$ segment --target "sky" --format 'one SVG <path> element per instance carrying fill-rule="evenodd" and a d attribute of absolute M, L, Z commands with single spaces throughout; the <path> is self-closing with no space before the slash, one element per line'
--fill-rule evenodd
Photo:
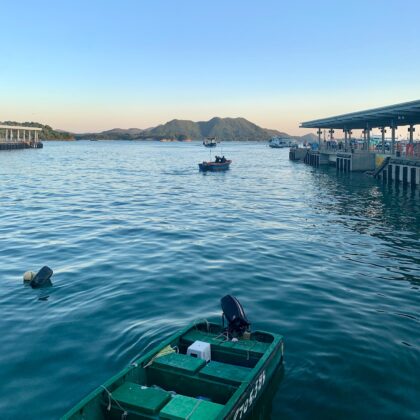
<path fill-rule="evenodd" d="M 35 121 L 73 132 L 90 132 L 116 128 L 148 128 L 172 119 L 207 120 L 213 117 L 243 117 L 263 127 L 276 129 L 297 135 L 312 131 L 299 128 L 299 122 L 390 104 L 420 99 L 420 1 L 362 0 L 341 1 L 319 0 L 200 1 L 174 0 L 84 0 L 58 1 L 0 0 L 0 120 Z"/>

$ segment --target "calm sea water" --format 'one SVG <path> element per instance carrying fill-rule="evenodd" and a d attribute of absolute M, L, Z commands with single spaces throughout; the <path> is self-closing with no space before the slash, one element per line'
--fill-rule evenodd
<path fill-rule="evenodd" d="M 287 150 L 271 150 L 264 144 L 225 143 L 223 153 L 234 161 L 229 173 L 199 174 L 197 164 L 210 153 L 198 143 L 119 142 L 46 143 L 43 150 L 0 152 L 0 309 L 0 418 L 5 419 L 56 419 L 94 388 L 124 367 L 145 348 L 149 348 L 195 318 L 220 319 L 219 299 L 228 292 L 238 296 L 255 328 L 284 334 L 287 345 L 284 375 L 264 402 L 267 418 L 313 419 L 338 418 L 418 418 L 420 411 L 420 293 L 420 190 L 387 187 L 361 174 L 337 176 L 334 170 L 318 170 L 288 161 Z M 53 288 L 34 291 L 22 284 L 23 271 L 40 269 L 45 263 L 54 269 Z"/>

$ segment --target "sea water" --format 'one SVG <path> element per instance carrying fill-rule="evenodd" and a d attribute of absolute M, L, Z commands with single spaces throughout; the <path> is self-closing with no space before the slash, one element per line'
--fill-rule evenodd
<path fill-rule="evenodd" d="M 263 415 L 254 418 L 326 419 L 331 418 L 418 418 L 420 411 L 420 317 L 419 313 L 420 261 L 420 206 L 419 189 L 388 186 L 363 174 L 341 174 L 288 161 L 288 150 L 271 149 L 262 143 L 224 143 L 216 152 L 234 161 L 226 173 L 200 173 L 197 165 L 212 153 L 198 142 L 174 143 L 113 141 L 46 142 L 44 149 L 0 152 L 0 418 L 5 419 L 55 419 L 138 356 L 195 319 L 220 320 L 219 298 L 230 292 L 241 301 L 253 327 L 285 335 L 285 370 L 263 401 Z M 52 287 L 37 291 L 23 285 L 22 276 L 26 270 L 36 271 L 46 264 L 54 270 Z"/>

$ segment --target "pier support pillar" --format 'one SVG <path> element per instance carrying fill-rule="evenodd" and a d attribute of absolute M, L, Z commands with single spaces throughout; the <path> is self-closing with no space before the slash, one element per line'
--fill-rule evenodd
<path fill-rule="evenodd" d="M 370 136 L 371 128 L 368 127 L 370 126 L 366 126 L 366 150 L 369 151 L 370 149 Z"/>
<path fill-rule="evenodd" d="M 391 155 L 394 155 L 395 153 L 395 148 L 396 130 L 396 126 L 392 125 L 391 128 Z"/>
<path fill-rule="evenodd" d="M 385 153 L 385 135 L 386 131 L 385 127 L 383 127 L 381 128 L 382 142 L 382 153 Z"/>
<path fill-rule="evenodd" d="M 348 130 L 346 129 L 342 130 L 344 131 L 345 141 L 345 150 L 347 150 L 348 144 Z"/>
<path fill-rule="evenodd" d="M 411 124 L 408 129 L 409 135 L 409 144 L 413 144 L 413 135 L 415 131 L 415 130 L 414 126 Z"/>
<path fill-rule="evenodd" d="M 317 132 L 318 136 L 318 140 L 319 148 L 321 147 L 321 140 L 322 130 L 319 128 Z"/>

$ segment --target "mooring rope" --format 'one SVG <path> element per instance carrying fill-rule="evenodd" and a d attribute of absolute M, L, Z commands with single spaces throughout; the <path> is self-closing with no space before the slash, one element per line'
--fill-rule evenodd
<path fill-rule="evenodd" d="M 145 368 L 149 367 L 157 358 L 170 354 L 175 353 L 179 353 L 179 349 L 177 346 L 171 347 L 172 346 L 167 346 L 165 347 L 153 357 L 150 360 L 144 367 Z"/>
<path fill-rule="evenodd" d="M 112 397 L 112 393 L 103 385 L 101 385 L 101 389 L 102 388 L 106 391 L 108 398 L 107 412 L 108 411 L 110 411 L 112 406 L 112 401 L 114 401 L 117 405 L 123 412 L 121 416 L 121 420 L 125 420 L 127 418 L 128 414 L 128 413 L 119 403 L 119 402 Z"/>

